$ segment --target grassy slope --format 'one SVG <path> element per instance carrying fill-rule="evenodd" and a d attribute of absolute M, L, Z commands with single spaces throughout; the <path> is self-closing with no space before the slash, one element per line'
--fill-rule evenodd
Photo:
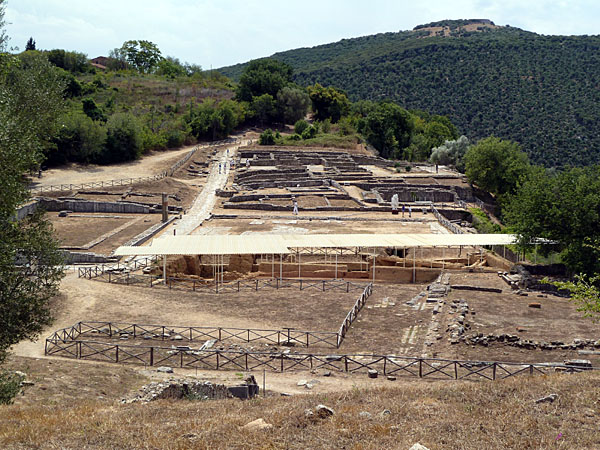
<path fill-rule="evenodd" d="M 111 365 L 94 365 L 49 359 L 44 361 L 44 370 L 33 377 L 36 383 L 16 405 L 0 407 L 0 447 L 5 448 L 158 448 L 171 449 L 194 448 L 408 448 L 417 441 L 431 449 L 578 448 L 600 448 L 598 424 L 600 417 L 600 373 L 527 377 L 491 382 L 437 382 L 397 381 L 388 388 L 288 397 L 275 396 L 248 401 L 230 400 L 199 402 L 179 401 L 159 401 L 147 404 L 119 404 L 124 391 L 134 390 L 145 382 L 128 367 Z M 313 422 L 304 416 L 304 410 L 324 403 L 337 411 L 332 419 Z M 240 427 L 258 417 L 275 426 L 272 430 L 251 432 Z M 535 404 L 534 400 L 554 392 L 560 396 L 554 403 Z M 361 411 L 372 413 L 372 419 L 359 417 Z M 379 415 L 385 409 L 391 410 L 391 415 Z M 103 394 L 104 399 L 96 400 L 98 393 Z"/>
<path fill-rule="evenodd" d="M 163 76 L 143 74 L 131 71 L 99 73 L 95 75 L 91 74 L 85 74 L 77 76 L 78 80 L 84 84 L 91 84 L 95 78 L 100 78 L 105 83 L 105 87 L 97 88 L 92 93 L 84 93 L 79 97 L 69 101 L 69 108 L 75 111 L 82 111 L 81 100 L 85 98 L 92 98 L 107 116 L 121 112 L 130 112 L 144 120 L 151 127 L 160 128 L 161 124 L 188 112 L 190 103 L 197 104 L 208 98 L 219 100 L 233 97 L 233 86 L 230 81 L 221 77 L 213 79 L 209 76 L 181 77 L 174 79 L 169 79 Z M 152 123 L 152 114 L 154 114 L 155 123 Z"/>
<path fill-rule="evenodd" d="M 297 82 L 306 86 L 315 82 L 345 89 L 352 99 L 393 99 L 409 109 L 422 109 L 449 116 L 462 132 L 473 139 L 494 135 L 515 140 L 522 144 L 535 162 L 551 166 L 600 162 L 600 89 L 600 36 L 543 36 L 509 27 L 492 31 L 460 33 L 452 36 L 422 38 L 424 31 L 377 34 L 310 48 L 304 48 L 278 53 L 272 56 L 293 65 Z M 243 64 L 221 69 L 222 73 L 235 78 L 242 72 Z"/>

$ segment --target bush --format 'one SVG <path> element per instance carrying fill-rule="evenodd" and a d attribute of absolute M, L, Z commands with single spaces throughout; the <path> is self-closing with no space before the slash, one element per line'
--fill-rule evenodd
<path fill-rule="evenodd" d="M 139 158 L 142 152 L 142 135 L 141 130 L 136 118 L 132 115 L 127 113 L 120 113 L 110 117 L 107 124 L 106 155 L 103 162 L 108 163 L 120 162 L 133 160 Z"/>
<path fill-rule="evenodd" d="M 21 385 L 23 378 L 17 374 L 2 370 L 0 373 L 0 403 L 5 405 L 13 403 L 14 399 L 21 389 Z"/>
<path fill-rule="evenodd" d="M 271 129 L 267 129 L 262 133 L 261 134 L 259 140 L 259 145 L 274 145 L 275 143 L 275 135 Z"/>
<path fill-rule="evenodd" d="M 301 135 L 302 139 L 307 140 L 305 139 L 310 139 L 315 137 L 317 133 L 317 129 L 313 126 L 311 125 L 302 132 Z"/>
<path fill-rule="evenodd" d="M 410 165 L 407 165 L 405 168 L 406 172 L 410 172 L 412 168 Z"/>
<path fill-rule="evenodd" d="M 102 110 L 97 106 L 93 99 L 87 98 L 82 100 L 82 104 L 83 112 L 90 118 L 94 121 L 99 121 L 106 122 L 106 117 Z"/>
<path fill-rule="evenodd" d="M 55 150 L 50 151 L 47 156 L 49 164 L 63 163 L 70 161 L 85 163 L 95 162 L 99 160 L 104 149 L 106 138 L 106 131 L 100 122 L 93 121 L 90 117 L 80 113 L 71 113 L 60 117 L 58 130 L 53 140 L 55 146 Z"/>
<path fill-rule="evenodd" d="M 302 135 L 303 131 L 307 129 L 309 125 L 307 121 L 303 119 L 296 121 L 294 128 L 295 134 Z"/>
<path fill-rule="evenodd" d="M 293 141 L 298 141 L 302 140 L 302 138 L 298 133 L 294 133 L 288 138 Z"/>
<path fill-rule="evenodd" d="M 479 208 L 469 208 L 469 210 L 472 214 L 473 219 L 472 222 L 473 227 L 480 233 L 484 234 L 488 234 L 499 233 L 502 231 L 500 226 L 492 222 L 485 212 Z"/>

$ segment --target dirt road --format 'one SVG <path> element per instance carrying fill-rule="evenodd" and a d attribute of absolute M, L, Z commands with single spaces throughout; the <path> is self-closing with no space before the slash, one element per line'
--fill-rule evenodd
<path fill-rule="evenodd" d="M 32 187 L 47 186 L 61 184 L 75 184 L 110 180 L 134 177 L 144 177 L 154 175 L 162 171 L 179 160 L 187 153 L 192 150 L 195 146 L 189 146 L 181 149 L 161 152 L 153 152 L 139 160 L 120 164 L 103 166 L 99 165 L 91 165 L 71 164 L 47 170 L 42 173 L 42 179 L 35 177 L 32 181 Z"/>

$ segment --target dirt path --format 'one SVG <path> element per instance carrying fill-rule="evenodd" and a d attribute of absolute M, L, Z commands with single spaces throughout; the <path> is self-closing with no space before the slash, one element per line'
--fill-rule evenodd
<path fill-rule="evenodd" d="M 211 169 L 210 174 L 203 189 L 195 200 L 192 206 L 179 222 L 176 227 L 178 234 L 189 234 L 205 220 L 209 217 L 216 202 L 216 190 L 224 188 L 230 171 L 230 166 L 229 162 L 234 158 L 239 145 L 236 145 L 220 151 L 216 157 Z"/>
<path fill-rule="evenodd" d="M 142 177 L 154 175 L 160 172 L 183 157 L 187 153 L 192 150 L 195 146 L 190 146 L 177 150 L 158 152 L 153 152 L 139 160 L 113 165 L 99 166 L 101 165 L 90 165 L 72 164 L 44 171 L 41 179 L 35 178 L 32 181 L 32 187 L 47 186 L 61 184 L 75 184 L 110 180 L 134 177 Z"/>

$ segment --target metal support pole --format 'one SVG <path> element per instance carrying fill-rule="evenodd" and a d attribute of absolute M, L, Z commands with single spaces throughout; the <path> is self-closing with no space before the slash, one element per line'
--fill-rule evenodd
<path fill-rule="evenodd" d="M 272 254 L 272 279 L 276 278 L 274 276 L 274 254 Z"/>
<path fill-rule="evenodd" d="M 279 278 L 282 279 L 282 258 L 283 260 L 282 256 L 284 256 L 280 254 L 279 256 L 280 262 L 280 274 Z"/>
<path fill-rule="evenodd" d="M 375 249 L 373 249 L 373 284 L 375 284 L 375 278 L 376 260 Z"/>
<path fill-rule="evenodd" d="M 413 251 L 413 283 L 416 283 L 416 248 L 414 248 Z"/>
<path fill-rule="evenodd" d="M 166 268 L 166 255 L 163 255 L 163 282 L 165 285 L 167 281 Z"/>
<path fill-rule="evenodd" d="M 338 277 L 338 256 L 336 252 L 335 265 L 335 279 L 339 278 Z"/>
<path fill-rule="evenodd" d="M 300 253 L 298 249 L 297 253 L 298 263 L 298 278 L 301 278 L 301 272 L 300 257 Z"/>

